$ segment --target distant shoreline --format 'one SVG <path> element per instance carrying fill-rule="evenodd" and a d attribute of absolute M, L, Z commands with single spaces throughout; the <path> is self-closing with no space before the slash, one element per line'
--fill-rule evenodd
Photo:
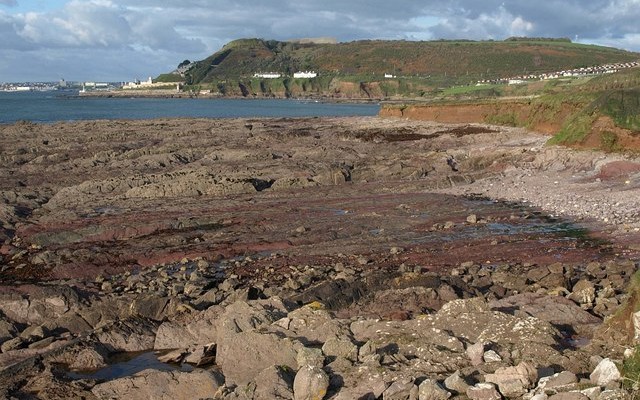
<path fill-rule="evenodd" d="M 183 99 L 228 99 L 251 100 L 296 100 L 314 102 L 339 103 L 360 103 L 367 104 L 378 103 L 389 100 L 373 98 L 346 98 L 322 96 L 294 97 L 270 96 L 231 96 L 211 94 L 194 94 L 183 92 L 177 92 L 174 90 L 136 90 L 135 92 L 131 91 L 100 91 L 80 93 L 76 95 L 63 97 L 98 98 L 130 98 Z"/>

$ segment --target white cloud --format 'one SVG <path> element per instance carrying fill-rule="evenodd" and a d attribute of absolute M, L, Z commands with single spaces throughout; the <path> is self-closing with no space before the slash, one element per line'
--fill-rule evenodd
<path fill-rule="evenodd" d="M 534 2 L 530 0 L 453 0 L 445 2 L 433 0 L 407 0 L 402 3 L 378 0 L 233 0 L 57 0 L 45 11 L 25 11 L 27 3 L 10 0 L 0 0 L 0 5 L 15 6 L 0 12 L 0 60 L 0 80 L 25 70 L 23 60 L 28 60 L 45 73 L 52 70 L 49 66 L 73 71 L 65 75 L 72 79 L 77 69 L 73 61 L 82 55 L 85 70 L 103 74 L 111 67 L 115 78 L 129 79 L 133 75 L 144 76 L 153 75 L 173 69 L 183 59 L 203 59 L 231 40 L 246 37 L 258 37 L 283 40 L 294 38 L 329 36 L 345 41 L 360 39 L 436 39 L 440 38 L 501 39 L 511 36 L 579 37 L 585 41 L 640 51 L 639 29 L 637 22 L 640 18 L 640 0 L 549 0 Z"/>

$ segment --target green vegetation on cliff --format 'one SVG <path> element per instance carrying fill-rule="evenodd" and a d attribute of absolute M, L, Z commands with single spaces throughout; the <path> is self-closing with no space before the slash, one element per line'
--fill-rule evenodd
<path fill-rule="evenodd" d="M 456 85 L 474 83 L 482 79 L 497 79 L 523 74 L 542 73 L 639 59 L 640 55 L 608 47 L 575 44 L 566 39 L 511 38 L 504 41 L 395 41 L 371 40 L 332 44 L 282 42 L 273 40 L 243 39 L 230 42 L 219 51 L 204 60 L 195 63 L 185 74 L 187 84 L 198 88 L 230 93 L 242 90 L 238 87 L 242 81 L 253 77 L 255 73 L 275 72 L 283 75 L 278 85 L 286 87 L 284 91 L 270 92 L 274 95 L 331 95 L 343 93 L 347 97 L 421 97 L 438 90 Z M 293 81 L 291 77 L 295 71 L 315 70 L 323 79 L 318 83 L 318 78 L 307 81 Z M 271 95 L 252 87 L 256 95 Z M 394 78 L 385 78 L 384 74 L 392 74 Z M 349 87 L 350 83 L 356 84 L 355 88 Z"/>

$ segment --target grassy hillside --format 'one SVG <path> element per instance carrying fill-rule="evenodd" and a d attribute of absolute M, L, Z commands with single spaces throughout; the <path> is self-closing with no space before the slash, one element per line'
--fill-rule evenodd
<path fill-rule="evenodd" d="M 385 73 L 396 75 L 400 79 L 420 79 L 421 90 L 474 82 L 480 79 L 495 79 L 527 73 L 540 73 L 617 62 L 637 60 L 640 55 L 616 49 L 599 46 L 575 44 L 568 41 L 542 40 L 472 41 L 361 41 L 333 44 L 306 44 L 255 39 L 244 39 L 231 42 L 216 53 L 196 64 L 186 75 L 187 83 L 195 85 L 212 84 L 251 77 L 255 72 L 278 72 L 289 76 L 300 70 L 314 70 L 323 75 L 341 79 L 350 78 L 360 81 L 369 82 L 382 80 Z M 386 88 L 394 93 L 398 90 Z"/>

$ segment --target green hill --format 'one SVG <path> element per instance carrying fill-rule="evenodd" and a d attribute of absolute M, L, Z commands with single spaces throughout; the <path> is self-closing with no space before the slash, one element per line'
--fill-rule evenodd
<path fill-rule="evenodd" d="M 435 88 L 470 83 L 482 79 L 496 79 L 517 75 L 549 72 L 611 63 L 631 61 L 640 59 L 640 54 L 607 47 L 571 43 L 568 39 L 536 39 L 514 38 L 506 41 L 390 41 L 373 40 L 331 44 L 299 43 L 257 39 L 243 39 L 230 42 L 219 51 L 204 60 L 195 63 L 185 76 L 188 84 L 226 92 L 235 90 L 240 82 L 245 88 L 241 94 L 251 93 L 266 95 L 290 95 L 300 91 L 319 94 L 330 92 L 345 82 L 357 84 L 356 90 L 362 92 L 361 83 L 381 83 L 369 89 L 381 96 L 419 96 Z M 311 85 L 289 78 L 295 71 L 314 70 L 326 79 Z M 284 74 L 279 83 L 271 82 L 261 84 L 250 80 L 256 72 L 276 72 Z M 398 77 L 391 80 L 384 80 L 385 72 Z"/>

